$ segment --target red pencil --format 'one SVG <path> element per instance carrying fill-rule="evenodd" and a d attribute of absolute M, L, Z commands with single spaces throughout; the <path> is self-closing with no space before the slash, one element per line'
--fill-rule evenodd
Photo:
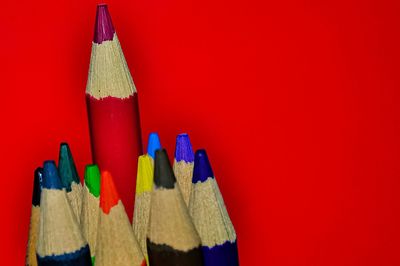
<path fill-rule="evenodd" d="M 142 154 L 142 148 L 138 101 L 137 93 L 109 14 L 106 4 L 100 4 L 97 8 L 94 39 L 92 46 L 92 52 L 86 92 L 93 160 L 101 169 L 112 172 L 114 177 L 116 186 L 128 213 L 133 213 L 135 187 L 136 183 L 137 161 L 138 156 Z"/>

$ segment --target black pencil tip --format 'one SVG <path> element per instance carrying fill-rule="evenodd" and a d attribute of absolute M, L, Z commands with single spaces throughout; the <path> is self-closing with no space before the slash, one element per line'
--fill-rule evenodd
<path fill-rule="evenodd" d="M 155 156 L 155 160 L 154 181 L 156 188 L 161 187 L 169 189 L 174 189 L 176 180 L 167 154 L 167 153 L 165 149 L 160 149 L 156 151 Z"/>
<path fill-rule="evenodd" d="M 37 167 L 34 173 L 34 183 L 32 199 L 32 205 L 35 206 L 40 206 L 40 201 L 42 181 L 43 169 L 42 167 Z"/>

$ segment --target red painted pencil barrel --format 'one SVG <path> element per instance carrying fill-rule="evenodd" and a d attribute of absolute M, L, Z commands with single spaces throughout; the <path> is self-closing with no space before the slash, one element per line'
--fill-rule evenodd
<path fill-rule="evenodd" d="M 97 164 L 101 170 L 106 170 L 112 173 L 115 178 L 115 183 L 127 212 L 133 214 L 134 199 L 136 182 L 137 160 L 138 156 L 142 154 L 142 145 L 138 103 L 137 92 L 133 96 L 123 99 L 112 97 L 107 97 L 99 100 L 87 95 L 87 102 L 93 161 Z"/>

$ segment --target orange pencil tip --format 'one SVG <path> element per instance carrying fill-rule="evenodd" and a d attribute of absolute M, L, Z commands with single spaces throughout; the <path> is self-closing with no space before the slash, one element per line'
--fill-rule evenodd
<path fill-rule="evenodd" d="M 100 206 L 104 213 L 109 214 L 110 211 L 113 206 L 117 205 L 117 204 L 119 200 L 120 199 L 114 183 L 113 180 L 111 173 L 108 171 L 102 171 L 101 175 L 101 179 L 100 200 Z"/>

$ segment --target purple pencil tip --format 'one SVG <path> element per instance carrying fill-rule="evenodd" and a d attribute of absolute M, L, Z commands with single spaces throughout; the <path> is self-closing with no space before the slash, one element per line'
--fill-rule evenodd
<path fill-rule="evenodd" d="M 175 158 L 177 162 L 184 160 L 185 162 L 190 163 L 194 161 L 194 154 L 192 148 L 192 147 L 189 136 L 187 133 L 182 133 L 184 134 L 179 134 L 176 139 Z"/>
<path fill-rule="evenodd" d="M 104 41 L 112 40 L 115 32 L 112 22 L 111 17 L 108 10 L 108 6 L 105 4 L 99 4 L 97 7 L 96 19 L 95 23 L 94 42 L 98 44 L 100 44 Z"/>

